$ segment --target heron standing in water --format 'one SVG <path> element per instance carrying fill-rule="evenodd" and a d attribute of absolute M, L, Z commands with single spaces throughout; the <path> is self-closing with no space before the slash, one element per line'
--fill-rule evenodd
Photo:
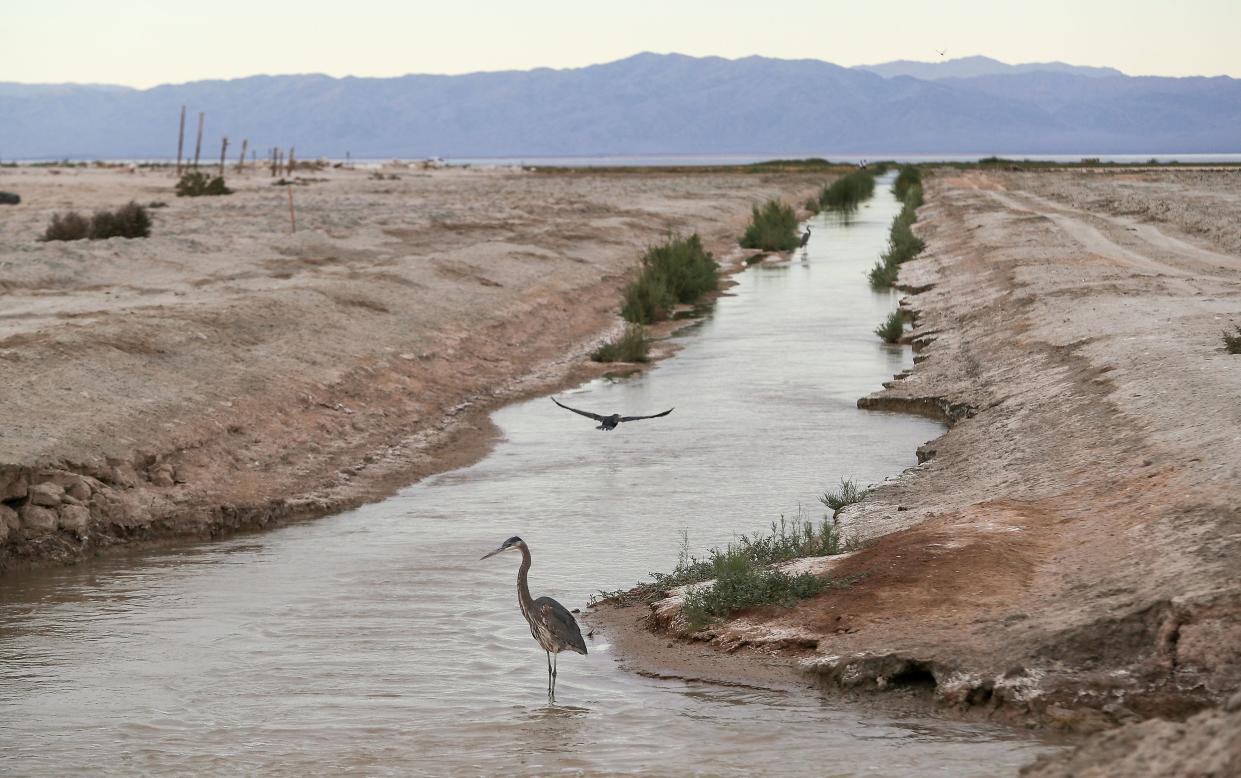
<path fill-rule="evenodd" d="M 548 699 L 554 701 L 555 683 L 557 672 L 553 656 L 567 649 L 587 656 L 588 651 L 576 621 L 571 613 L 557 601 L 549 597 L 532 598 L 528 587 L 527 576 L 531 563 L 530 551 L 521 537 L 513 536 L 506 540 L 497 548 L 480 559 L 485 559 L 506 551 L 519 550 L 522 556 L 522 562 L 517 573 L 517 588 L 519 609 L 529 625 L 532 636 L 547 653 L 548 663 Z"/>
<path fill-rule="evenodd" d="M 810 238 L 811 234 L 811 227 L 807 225 L 804 232 L 801 236 L 800 244 L 799 245 L 804 248 L 807 244 Z"/>

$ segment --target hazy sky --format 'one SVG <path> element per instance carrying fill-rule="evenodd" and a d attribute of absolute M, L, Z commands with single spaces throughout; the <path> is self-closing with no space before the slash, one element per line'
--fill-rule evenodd
<path fill-rule="evenodd" d="M 1134 75 L 1241 75 L 1241 0 L 1041 0 L 1032 3 L 1013 0 L 818 0 L 620 0 L 463 0 L 428 3 L 406 0 L 273 0 L 152 1 L 134 0 L 5 0 L 0 27 L 0 81 L 112 83 L 143 87 L 202 79 L 293 73 L 371 76 L 579 66 L 609 61 L 643 51 L 738 57 L 750 55 L 821 59 L 844 65 L 869 64 L 895 59 L 937 59 L 936 49 L 947 49 L 947 58 L 983 54 L 1008 62 L 1060 60 L 1083 65 L 1112 66 Z"/>

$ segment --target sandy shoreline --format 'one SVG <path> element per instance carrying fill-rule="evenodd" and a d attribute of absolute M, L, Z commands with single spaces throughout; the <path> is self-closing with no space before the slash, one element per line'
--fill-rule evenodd
<path fill-rule="evenodd" d="M 265 174 L 230 177 L 236 195 L 178 200 L 167 172 L 27 168 L 0 172 L 0 188 L 21 192 L 23 204 L 6 208 L 0 247 L 0 394 L 0 569 L 76 558 L 108 548 L 212 536 L 338 511 L 380 497 L 430 474 L 468 464 L 486 453 L 495 435 L 487 414 L 504 403 L 582 381 L 605 370 L 584 358 L 601 337 L 618 326 L 619 292 L 644 247 L 670 233 L 698 231 L 721 260 L 733 252 L 752 203 L 777 194 L 798 203 L 824 181 L 824 173 L 538 174 L 496 170 L 386 170 L 382 180 L 363 171 L 333 170 L 302 174 L 313 182 L 294 188 L 299 230 L 289 235 L 287 193 Z M 129 200 L 162 202 L 149 239 L 40 244 L 36 239 L 55 211 L 115 207 Z"/>
<path fill-rule="evenodd" d="M 871 541 L 859 552 L 819 563 L 836 576 L 865 575 L 854 587 L 809 599 L 796 607 L 747 613 L 688 643 L 672 611 L 600 608 L 591 616 L 640 671 L 697 675 L 702 667 L 721 680 L 788 683 L 791 677 L 850 694 L 899 690 L 961 715 L 1089 733 L 1124 725 L 1196 729 L 1173 723 L 1206 709 L 1196 721 L 1217 728 L 1238 715 L 1219 708 L 1241 687 L 1241 418 L 1241 359 L 1224 352 L 1220 334 L 1227 322 L 1241 323 L 1241 261 L 1233 236 L 1241 206 L 1234 172 L 1055 173 L 1021 174 L 942 171 L 928 180 L 928 202 L 917 225 L 929 248 L 900 272 L 907 310 L 916 320 L 917 366 L 860 405 L 930 414 L 951 422 L 949 432 L 919 450 L 924 463 L 879 486 L 867 501 L 842 513 L 845 526 Z M 631 636 L 655 626 L 659 640 Z M 1100 739 L 1078 753 L 1080 768 Z"/>

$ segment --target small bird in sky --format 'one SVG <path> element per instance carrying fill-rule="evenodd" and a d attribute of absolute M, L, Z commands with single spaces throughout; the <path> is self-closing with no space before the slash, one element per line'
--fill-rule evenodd
<path fill-rule="evenodd" d="M 662 417 L 672 413 L 673 407 L 661 413 L 645 416 L 623 416 L 619 414 L 603 415 L 577 409 L 560 403 L 556 398 L 552 397 L 553 402 L 565 409 L 586 417 L 599 421 L 600 425 L 595 429 L 610 431 L 616 428 L 620 423 Z"/>
<path fill-rule="evenodd" d="M 936 50 L 940 57 L 944 56 L 946 52 L 946 50 Z"/>

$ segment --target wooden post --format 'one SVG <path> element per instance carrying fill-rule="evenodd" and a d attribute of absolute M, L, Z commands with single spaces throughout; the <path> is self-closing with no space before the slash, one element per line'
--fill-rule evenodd
<path fill-rule="evenodd" d="M 291 182 L 286 188 L 288 193 L 288 197 L 291 225 L 291 232 L 296 233 L 296 225 L 293 196 L 293 190 L 294 186 Z"/>
<path fill-rule="evenodd" d="M 196 171 L 198 169 L 201 149 L 204 118 L 204 112 L 200 112 L 199 116 L 197 138 L 193 167 Z"/>
<path fill-rule="evenodd" d="M 248 139 L 243 139 L 241 150 L 237 167 L 237 171 L 242 171 L 244 168 L 248 143 Z"/>
<path fill-rule="evenodd" d="M 183 147 L 186 110 L 186 106 L 183 104 L 180 114 L 180 124 L 178 144 L 176 168 L 176 173 L 179 178 L 182 169 Z"/>
<path fill-rule="evenodd" d="M 224 174 L 224 170 L 226 153 L 229 141 L 227 136 L 223 136 L 222 143 L 218 175 L 222 178 Z"/>
<path fill-rule="evenodd" d="M 275 178 L 277 169 L 277 150 L 275 146 L 270 149 L 270 176 Z"/>
<path fill-rule="evenodd" d="M 294 174 L 295 164 L 295 151 L 294 147 L 290 147 L 288 157 L 287 173 L 291 178 Z"/>

